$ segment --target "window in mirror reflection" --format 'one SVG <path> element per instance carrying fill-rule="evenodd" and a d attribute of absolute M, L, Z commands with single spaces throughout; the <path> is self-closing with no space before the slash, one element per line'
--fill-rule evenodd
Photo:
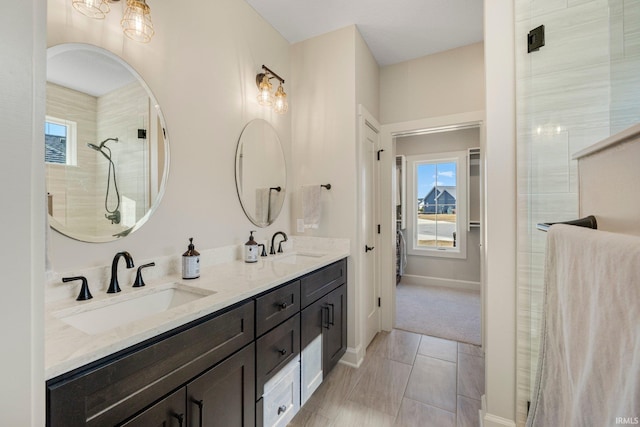
<path fill-rule="evenodd" d="M 76 165 L 76 157 L 75 155 L 77 127 L 76 122 L 56 118 L 47 115 L 45 123 L 45 162 L 54 164 L 71 165 Z"/>

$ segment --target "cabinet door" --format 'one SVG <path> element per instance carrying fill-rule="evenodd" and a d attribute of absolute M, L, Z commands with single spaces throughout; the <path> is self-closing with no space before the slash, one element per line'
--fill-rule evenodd
<path fill-rule="evenodd" d="M 181 388 L 144 411 L 129 421 L 122 424 L 122 427 L 181 427 L 186 426 L 186 417 L 185 404 L 186 392 L 185 388 Z"/>
<path fill-rule="evenodd" d="M 327 295 L 324 299 L 325 303 L 328 328 L 323 329 L 323 376 L 325 377 L 334 367 L 345 353 L 346 351 L 347 318 L 346 311 L 346 286 L 342 285 Z"/>
<path fill-rule="evenodd" d="M 251 344 L 191 382 L 187 384 L 187 403 L 188 427 L 214 426 L 227 427 L 254 427 L 255 420 L 255 345 Z"/>
<path fill-rule="evenodd" d="M 322 366 L 323 360 L 322 350 L 323 334 L 323 330 L 328 327 L 327 316 L 326 298 L 322 298 L 301 311 L 301 404 L 303 405 L 322 382 L 323 374 Z"/>

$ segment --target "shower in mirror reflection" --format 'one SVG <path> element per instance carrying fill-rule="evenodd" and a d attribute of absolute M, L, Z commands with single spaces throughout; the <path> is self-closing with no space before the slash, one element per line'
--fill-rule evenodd
<path fill-rule="evenodd" d="M 127 5 L 120 23 L 124 33 L 128 37 L 133 40 L 144 43 L 148 43 L 154 35 L 154 31 L 150 13 L 150 9 L 145 0 L 127 0 Z M 72 0 L 72 4 L 74 8 L 84 15 L 94 19 L 104 19 L 111 9 L 110 4 L 119 2 L 119 0 Z"/>
<path fill-rule="evenodd" d="M 104 206 L 106 211 L 105 218 L 111 221 L 111 224 L 119 224 L 121 220 L 120 205 L 120 195 L 117 184 L 116 175 L 116 169 L 111 154 L 111 149 L 105 145 L 107 142 L 112 141 L 119 142 L 119 138 L 108 138 L 104 140 L 98 145 L 90 143 L 87 144 L 88 147 L 101 153 L 109 162 L 107 178 L 107 183 L 104 202 Z M 114 209 L 109 209 L 109 198 L 112 180 L 116 199 L 116 205 Z"/>

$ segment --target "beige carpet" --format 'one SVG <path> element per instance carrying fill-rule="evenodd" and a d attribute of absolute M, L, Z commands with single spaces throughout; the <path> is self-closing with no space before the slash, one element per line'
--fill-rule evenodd
<path fill-rule="evenodd" d="M 426 335 L 477 345 L 481 345 L 480 293 L 475 291 L 407 284 L 401 282 L 396 289 L 396 328 Z"/>

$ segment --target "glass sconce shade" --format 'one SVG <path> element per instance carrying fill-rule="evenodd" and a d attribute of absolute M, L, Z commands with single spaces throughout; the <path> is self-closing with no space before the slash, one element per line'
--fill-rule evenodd
<path fill-rule="evenodd" d="M 131 39 L 136 41 L 145 43 L 149 42 L 154 34 L 154 31 L 150 15 L 150 9 L 144 0 L 127 0 L 127 6 L 121 21 L 121 26 L 125 35 Z"/>
<path fill-rule="evenodd" d="M 283 88 L 282 84 L 280 84 L 275 94 L 274 110 L 276 113 L 283 114 L 287 112 L 288 108 L 287 96 Z"/>
<path fill-rule="evenodd" d="M 72 4 L 75 9 L 86 16 L 96 19 L 104 19 L 106 15 L 110 10 L 109 5 L 106 0 L 72 0 Z"/>
<path fill-rule="evenodd" d="M 262 79 L 259 85 L 259 93 L 257 97 L 258 103 L 263 106 L 271 106 L 273 103 L 273 96 L 271 93 L 272 85 L 269 81 L 268 77 L 265 73 L 262 78 Z"/>

